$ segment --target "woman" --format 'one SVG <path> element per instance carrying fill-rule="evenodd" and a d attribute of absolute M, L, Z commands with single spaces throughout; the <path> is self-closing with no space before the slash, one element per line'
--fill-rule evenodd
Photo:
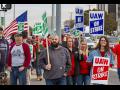
<path fill-rule="evenodd" d="M 80 52 L 77 47 L 76 48 L 73 42 L 73 39 L 69 36 L 67 36 L 66 39 L 66 43 L 67 47 L 66 47 L 70 53 L 71 59 L 71 63 L 72 67 L 71 65 L 71 70 L 67 77 L 66 76 L 67 85 L 76 85 L 78 76 L 79 75 L 80 67 L 80 61 L 83 61 L 84 59 L 84 55 L 82 54 L 83 55 L 79 55 L 81 54 L 81 50 Z"/>
<path fill-rule="evenodd" d="M 77 85 L 83 85 L 83 81 L 84 83 L 84 85 L 90 85 L 90 72 L 89 67 L 86 61 L 88 56 L 88 46 L 86 42 L 87 41 L 81 40 L 81 46 L 82 54 L 83 54 L 85 58 L 83 62 L 82 60 L 80 63 L 80 70 L 77 82 Z"/>
<path fill-rule="evenodd" d="M 92 69 L 94 56 L 104 57 L 109 58 L 110 62 L 110 65 L 111 69 L 114 65 L 114 63 L 113 54 L 109 47 L 109 42 L 107 38 L 108 37 L 102 36 L 99 40 L 99 42 L 95 48 L 93 50 L 88 57 L 86 62 L 87 62 L 90 67 L 91 65 L 90 77 L 92 77 Z M 98 84 L 94 83 L 92 84 L 96 85 Z"/>

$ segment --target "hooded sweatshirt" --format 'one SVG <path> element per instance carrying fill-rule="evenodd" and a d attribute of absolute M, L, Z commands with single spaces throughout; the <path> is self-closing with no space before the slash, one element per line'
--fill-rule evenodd
<path fill-rule="evenodd" d="M 0 39 L 0 66 L 4 67 L 5 66 L 6 66 L 8 56 L 9 52 L 9 44 L 7 40 L 2 36 L 2 39 Z"/>

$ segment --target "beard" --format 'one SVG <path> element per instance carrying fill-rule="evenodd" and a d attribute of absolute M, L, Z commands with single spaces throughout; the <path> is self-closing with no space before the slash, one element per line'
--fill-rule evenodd
<path fill-rule="evenodd" d="M 57 48 L 59 46 L 59 42 L 57 43 L 55 43 L 51 42 L 51 46 L 54 48 Z"/>

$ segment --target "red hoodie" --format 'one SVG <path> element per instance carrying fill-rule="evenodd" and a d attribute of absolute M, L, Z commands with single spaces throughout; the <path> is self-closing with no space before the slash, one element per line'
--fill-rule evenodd
<path fill-rule="evenodd" d="M 85 59 L 85 60 L 80 62 L 80 72 L 78 73 L 83 74 L 89 74 L 90 73 L 87 62 L 86 63 L 87 57 L 88 56 L 84 55 Z"/>
<path fill-rule="evenodd" d="M 43 42 L 44 48 L 46 48 L 46 38 Z M 48 47 L 50 45 L 51 41 L 48 41 Z"/>

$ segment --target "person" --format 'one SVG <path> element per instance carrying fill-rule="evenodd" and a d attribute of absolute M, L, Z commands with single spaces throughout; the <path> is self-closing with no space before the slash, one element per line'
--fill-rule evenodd
<path fill-rule="evenodd" d="M 90 85 L 90 72 L 89 67 L 86 61 L 89 54 L 88 51 L 88 46 L 85 40 L 81 40 L 80 45 L 81 43 L 81 47 L 82 53 L 84 56 L 84 61 L 81 61 L 80 64 L 80 69 L 78 78 L 77 83 L 77 85 L 83 85 L 84 82 L 84 85 Z"/>
<path fill-rule="evenodd" d="M 26 77 L 27 81 L 27 85 L 30 85 L 31 77 L 31 71 L 33 67 L 32 68 L 32 63 L 30 59 L 30 63 L 28 68 L 27 69 Z M 30 44 L 29 44 L 26 42 L 28 37 L 28 32 L 26 31 L 22 31 L 23 40 L 21 41 L 23 42 L 27 44 L 28 44 L 30 50 Z M 30 52 L 31 54 L 31 51 Z"/>
<path fill-rule="evenodd" d="M 78 43 L 79 38 L 74 41 L 74 44 L 77 48 L 79 46 Z M 81 36 L 81 40 L 83 40 L 84 39 L 82 33 Z"/>
<path fill-rule="evenodd" d="M 32 41 L 31 39 L 32 44 L 33 44 L 37 43 L 35 42 L 36 40 L 35 41 L 35 36 L 32 36 Z"/>
<path fill-rule="evenodd" d="M 92 77 L 93 61 L 94 57 L 95 56 L 104 57 L 109 58 L 110 62 L 110 66 L 111 68 L 114 67 L 114 61 L 113 54 L 109 47 L 109 42 L 107 37 L 103 36 L 99 39 L 99 41 L 97 45 L 92 51 L 88 57 L 86 62 L 87 62 L 88 65 L 91 66 L 90 77 Z M 93 83 L 95 85 L 99 85 L 97 83 Z"/>
<path fill-rule="evenodd" d="M 29 44 L 27 44 L 21 41 L 23 40 L 22 33 L 18 31 L 18 32 L 15 33 L 15 38 L 16 44 L 14 44 L 11 46 L 7 62 L 8 68 L 7 68 L 10 73 L 10 85 L 17 85 L 17 77 L 19 80 L 19 85 L 26 85 L 26 77 L 27 69 L 30 63 L 31 57 L 30 49 L 28 45 Z"/>
<path fill-rule="evenodd" d="M 51 41 L 52 38 L 50 37 L 52 37 L 49 33 L 47 37 L 48 41 L 48 47 L 50 45 Z M 43 42 L 44 48 L 46 48 L 46 38 Z"/>
<path fill-rule="evenodd" d="M 43 76 L 45 79 L 46 85 L 66 85 L 66 77 L 70 71 L 71 69 L 71 61 L 69 51 L 65 48 L 60 45 L 59 46 L 60 41 L 59 37 L 56 35 L 55 34 L 52 38 L 51 44 L 50 44 L 48 48 L 49 50 L 50 65 L 49 63 L 48 65 L 47 52 L 47 48 L 43 49 L 43 50 L 40 55 L 38 61 L 38 66 L 43 69 L 44 69 L 44 73 Z"/>
<path fill-rule="evenodd" d="M 3 33 L 3 29 L 0 25 L 0 72 L 5 72 L 5 69 L 8 57 L 9 51 L 9 45 L 8 41 L 4 38 Z"/>
<path fill-rule="evenodd" d="M 35 48 L 36 52 L 36 58 L 34 62 L 34 64 L 36 68 L 37 81 L 38 80 L 40 80 L 41 82 L 42 78 L 42 69 L 40 67 L 39 68 L 37 64 L 38 58 L 41 52 L 44 48 L 44 45 L 40 44 L 38 49 L 38 38 L 41 43 L 40 38 L 37 37 L 36 40 L 36 44 Z"/>
<path fill-rule="evenodd" d="M 120 81 L 120 44 L 119 44 L 115 46 L 112 52 L 113 52 L 113 55 L 114 61 L 117 54 L 117 72 L 119 79 L 119 83 Z"/>
<path fill-rule="evenodd" d="M 12 42 L 8 45 L 10 46 L 15 43 L 15 41 L 14 34 L 13 34 L 10 39 L 10 42 Z"/>
<path fill-rule="evenodd" d="M 66 33 L 63 33 L 62 36 L 62 41 L 67 41 L 63 39 L 65 38 L 63 37 L 66 37 Z"/>
<path fill-rule="evenodd" d="M 68 85 L 76 85 L 79 73 L 80 69 L 80 61 L 83 61 L 84 59 L 84 55 L 82 54 L 81 56 L 81 51 L 78 51 L 80 50 L 76 47 L 75 46 L 73 42 L 73 41 L 72 37 L 68 36 L 66 38 L 66 42 L 67 46 L 66 44 L 67 47 L 66 47 L 68 50 L 70 54 L 71 58 L 71 63 L 72 67 L 71 65 L 71 70 L 69 74 L 68 74 L 66 78 L 67 84 Z"/>

